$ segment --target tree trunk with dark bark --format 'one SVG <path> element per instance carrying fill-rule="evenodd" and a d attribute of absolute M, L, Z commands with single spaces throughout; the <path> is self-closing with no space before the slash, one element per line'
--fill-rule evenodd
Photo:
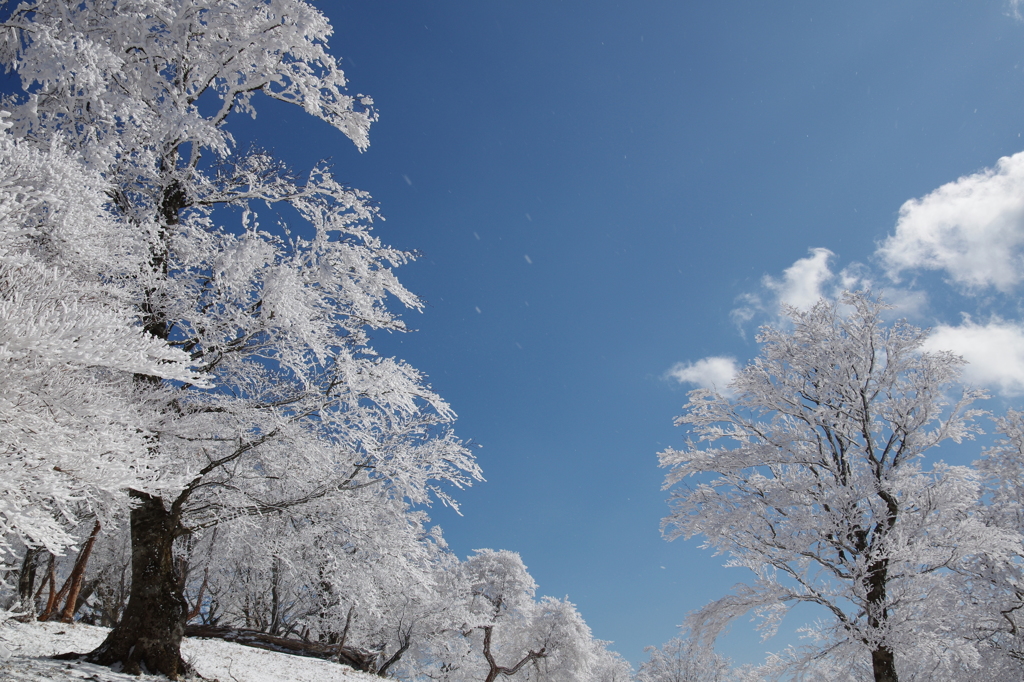
<path fill-rule="evenodd" d="M 874 678 L 875 682 L 898 682 L 895 665 L 894 652 L 888 647 L 883 645 L 878 647 L 871 652 Z"/>
<path fill-rule="evenodd" d="M 399 627 L 399 648 L 377 669 L 376 674 L 380 677 L 387 677 L 388 670 L 399 661 L 411 645 L 411 637 L 413 628 L 411 625 L 403 632 Z"/>
<path fill-rule="evenodd" d="M 39 548 L 28 547 L 26 551 L 19 576 L 18 589 L 20 608 L 32 613 L 34 615 L 33 591 L 35 588 L 35 580 L 37 564 L 37 559 L 43 550 Z"/>
<path fill-rule="evenodd" d="M 881 559 L 873 564 L 869 569 L 867 601 L 868 599 L 868 622 L 871 627 L 877 630 L 881 629 L 888 617 L 886 605 L 886 590 L 888 574 L 888 559 Z M 874 682 L 898 682 L 894 653 L 891 648 L 883 644 L 876 644 L 871 652 Z"/>
<path fill-rule="evenodd" d="M 489 668 L 487 675 L 484 682 L 495 682 L 500 674 L 509 677 L 513 676 L 529 662 L 547 656 L 546 648 L 542 648 L 538 651 L 531 650 L 516 663 L 512 666 L 508 667 L 498 665 L 491 651 L 491 645 L 493 630 L 493 626 L 481 626 L 484 633 L 483 646 L 483 653 Z"/>
<path fill-rule="evenodd" d="M 866 585 L 866 589 L 868 625 L 876 631 L 883 630 L 889 614 L 887 595 L 889 559 L 884 555 L 869 564 Z M 893 649 L 883 643 L 875 643 L 871 653 L 874 682 L 898 682 Z M 886 536 L 893 531 L 899 512 L 899 504 L 895 497 L 886 491 L 882 491 L 877 494 L 887 503 L 887 514 L 879 523 L 875 531 L 876 536 Z"/>
<path fill-rule="evenodd" d="M 121 619 L 101 645 L 86 657 L 89 662 L 108 666 L 119 664 L 124 672 L 137 675 L 144 672 L 162 674 L 175 680 L 186 672 L 186 666 L 181 657 L 180 650 L 188 609 L 174 563 L 172 549 L 174 541 L 183 531 L 177 510 L 167 511 L 161 499 L 138 491 L 131 491 L 130 495 L 137 503 L 129 515 L 132 544 L 132 582 L 129 600 Z"/>

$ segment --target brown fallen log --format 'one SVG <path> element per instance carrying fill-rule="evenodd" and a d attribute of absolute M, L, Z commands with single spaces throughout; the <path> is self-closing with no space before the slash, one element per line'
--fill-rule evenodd
<path fill-rule="evenodd" d="M 184 633 L 185 637 L 214 638 L 242 645 L 289 654 L 335 661 L 363 672 L 375 672 L 378 653 L 363 649 L 352 647 L 315 643 L 275 636 L 259 631 L 248 629 L 206 625 L 187 625 Z"/>

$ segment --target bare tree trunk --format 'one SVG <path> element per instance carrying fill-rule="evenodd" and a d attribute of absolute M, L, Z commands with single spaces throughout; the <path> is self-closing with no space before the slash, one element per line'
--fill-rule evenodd
<path fill-rule="evenodd" d="M 132 582 L 129 600 L 121 619 L 101 645 L 86 657 L 89 662 L 108 666 L 120 663 L 122 671 L 132 674 L 149 673 L 162 674 L 177 681 L 186 671 L 186 666 L 179 653 L 188 608 L 175 567 L 172 550 L 174 541 L 183 531 L 177 510 L 168 511 L 160 498 L 134 490 L 129 494 L 138 504 L 131 510 L 130 523 L 132 546 Z"/>
<path fill-rule="evenodd" d="M 94 545 L 101 528 L 100 520 L 97 520 L 89 537 L 79 554 L 69 579 L 70 585 L 65 606 L 59 619 L 66 624 L 72 622 L 78 603 L 78 597 L 81 590 L 87 564 Z"/>
<path fill-rule="evenodd" d="M 888 647 L 883 645 L 878 647 L 871 652 L 873 673 L 875 682 L 898 682 L 898 679 L 895 667 L 894 652 Z"/>
<path fill-rule="evenodd" d="M 76 600 L 73 613 L 77 613 L 81 608 L 87 604 L 89 599 L 95 592 L 100 581 L 99 578 L 94 578 L 84 582 Z M 94 613 L 89 616 L 88 622 L 83 618 L 87 624 L 96 625 L 97 615 Z"/>
<path fill-rule="evenodd" d="M 38 617 L 38 621 L 46 621 L 50 619 L 59 602 L 67 592 L 70 587 L 70 576 L 61 587 L 59 591 L 56 588 L 56 557 L 51 553 L 48 568 L 48 575 L 47 582 L 49 586 L 49 591 L 46 605 Z"/>
<path fill-rule="evenodd" d="M 344 628 L 340 638 L 339 646 L 345 646 L 350 627 L 354 613 L 355 604 L 351 604 L 347 614 Z"/>
<path fill-rule="evenodd" d="M 882 629 L 888 618 L 887 594 L 889 558 L 884 556 L 875 560 L 869 565 L 867 579 L 867 613 L 869 626 L 877 632 Z M 893 650 L 884 643 L 876 643 L 871 652 L 874 682 L 898 682 Z M 876 526 L 876 535 L 887 536 L 894 528 L 899 511 L 898 501 L 889 493 L 884 491 L 878 494 L 887 504 L 887 516 Z"/>
<path fill-rule="evenodd" d="M 886 591 L 888 576 L 888 559 L 884 558 L 875 562 L 869 567 L 867 583 L 867 618 L 869 626 L 877 631 L 881 629 L 888 617 L 886 605 Z M 898 682 L 894 653 L 891 648 L 884 644 L 875 644 L 871 652 L 872 666 L 874 678 L 874 682 Z"/>
<path fill-rule="evenodd" d="M 197 617 L 201 614 L 203 601 L 208 584 L 208 577 L 209 569 L 207 566 L 204 570 L 204 577 L 199 589 L 195 604 L 186 616 L 186 623 Z"/>
<path fill-rule="evenodd" d="M 34 616 L 34 608 L 33 591 L 35 587 L 35 580 L 37 565 L 37 558 L 42 553 L 42 548 L 27 548 L 19 576 L 18 589 L 20 608 L 26 610 L 30 615 Z"/>
<path fill-rule="evenodd" d="M 270 619 L 269 634 L 276 636 L 281 634 L 280 629 L 281 608 L 280 599 L 280 559 L 277 555 L 272 558 L 271 575 L 271 595 L 272 599 Z"/>

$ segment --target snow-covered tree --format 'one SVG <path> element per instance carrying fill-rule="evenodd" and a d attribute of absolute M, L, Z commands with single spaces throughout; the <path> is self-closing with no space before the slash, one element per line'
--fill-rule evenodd
<path fill-rule="evenodd" d="M 728 661 L 698 641 L 681 637 L 675 637 L 659 647 L 645 647 L 650 654 L 649 660 L 641 664 L 637 677 L 640 682 L 725 682 L 730 669 Z"/>
<path fill-rule="evenodd" d="M 407 363 L 374 355 L 366 330 L 404 330 L 403 324 L 385 305 L 388 296 L 413 309 L 421 305 L 391 272 L 411 255 L 386 247 L 369 229 L 376 212 L 365 193 L 341 185 L 323 165 L 302 178 L 265 152 L 236 153 L 227 125 L 234 114 L 249 113 L 266 97 L 296 105 L 332 125 L 363 150 L 374 114 L 369 98 L 346 94 L 344 73 L 326 47 L 331 25 L 320 12 L 302 0 L 87 0 L 69 5 L 58 0 L 34 0 L 17 5 L 2 26 L 0 60 L 22 79 L 23 93 L 7 102 L 17 138 L 44 148 L 58 140 L 103 178 L 119 225 L 142 239 L 143 263 L 123 274 L 128 293 L 122 300 L 147 333 L 186 352 L 215 387 L 163 382 L 151 371 L 138 371 L 134 387 L 142 425 L 155 436 L 140 447 L 166 475 L 157 486 L 127 485 L 134 504 L 130 516 L 133 561 L 131 596 L 120 623 L 90 660 L 134 671 L 144 668 L 176 677 L 183 670 L 179 650 L 186 609 L 174 547 L 186 535 L 246 516 L 271 514 L 375 484 L 415 503 L 448 498 L 439 481 L 463 486 L 480 476 L 470 452 L 449 430 L 454 413 Z"/>
<path fill-rule="evenodd" d="M 148 417 L 134 399 L 133 373 L 200 383 L 201 379 L 189 369 L 190 356 L 143 331 L 128 300 L 130 290 L 121 279 L 146 256 L 105 210 L 107 184 L 57 145 L 41 151 L 9 134 L 6 112 L 0 112 L 0 468 L 4 484 L 0 490 L 0 562 L 6 564 L 19 546 L 32 554 L 41 549 L 59 555 L 75 541 L 71 532 L 79 515 L 111 512 L 126 501 L 125 488 L 147 490 L 172 474 L 154 469 L 147 442 Z"/>
<path fill-rule="evenodd" d="M 607 643 L 596 640 L 574 606 L 567 600 L 548 597 L 534 598 L 537 587 L 518 554 L 508 551 L 478 550 L 461 565 L 461 581 L 452 597 L 462 604 L 464 620 L 460 627 L 436 635 L 417 648 L 403 672 L 415 678 L 419 675 L 449 682 L 472 682 L 512 678 L 525 681 L 578 682 L 603 679 L 612 680 L 629 668 L 605 648 Z"/>
<path fill-rule="evenodd" d="M 982 611 L 969 620 L 974 630 L 968 634 L 981 640 L 988 664 L 995 670 L 997 665 L 1003 667 L 992 678 L 1024 677 L 1024 607 L 1024 542 L 1016 547 L 1016 562 L 996 562 L 988 557 L 979 557 L 965 574 L 971 585 L 975 598 L 972 602 L 979 605 Z M 995 420 L 997 433 L 1001 435 L 994 446 L 986 450 L 976 465 L 986 478 L 988 497 L 983 513 L 991 525 L 1024 534 L 1024 413 L 1010 409 L 1005 416 Z"/>
<path fill-rule="evenodd" d="M 977 430 L 970 404 L 982 394 L 956 385 L 962 360 L 950 353 L 922 353 L 924 332 L 904 322 L 888 324 L 883 320 L 884 304 L 865 293 L 847 293 L 840 302 L 821 301 L 808 311 L 788 310 L 791 329 L 762 328 L 762 353 L 733 381 L 734 400 L 708 390 L 695 390 L 677 423 L 692 428 L 685 449 L 661 452 L 661 465 L 671 468 L 665 485 L 674 489 L 672 514 L 663 521 L 668 538 L 703 536 L 707 546 L 730 555 L 729 565 L 750 569 L 755 579 L 693 614 L 687 621 L 691 632 L 707 644 L 733 619 L 752 610 L 761 617 L 767 635 L 773 633 L 790 606 L 803 603 L 820 607 L 821 620 L 806 630 L 809 645 L 784 657 L 785 669 L 810 670 L 826 656 L 848 672 L 864 669 L 878 682 L 895 682 L 904 670 L 925 659 L 948 670 L 973 668 L 978 662 L 977 644 L 960 636 L 964 594 L 959 572 L 981 554 L 1000 564 L 1008 560 L 1019 535 L 988 526 L 975 507 L 980 495 L 978 477 L 970 468 L 941 465 L 923 469 L 922 456 L 943 442 L 970 438 Z M 690 476 L 702 477 L 692 488 L 681 484 Z"/>
<path fill-rule="evenodd" d="M 244 518 L 243 522 L 217 528 L 193 548 L 189 596 L 201 620 L 219 625 L 249 628 L 281 636 L 291 635 L 326 644 L 360 648 L 378 653 L 377 671 L 383 674 L 400 662 L 411 645 L 442 631 L 457 630 L 464 620 L 464 605 L 451 598 L 450 580 L 459 574 L 459 562 L 447 549 L 439 529 L 426 527 L 427 517 L 422 511 L 410 511 L 405 501 L 381 494 L 379 487 L 365 487 L 332 504 L 312 503 L 290 514 Z"/>
<path fill-rule="evenodd" d="M 634 678 L 634 672 L 631 665 L 618 653 L 607 649 L 613 643 L 594 639 L 594 661 L 591 667 L 590 679 L 594 682 L 631 682 Z"/>

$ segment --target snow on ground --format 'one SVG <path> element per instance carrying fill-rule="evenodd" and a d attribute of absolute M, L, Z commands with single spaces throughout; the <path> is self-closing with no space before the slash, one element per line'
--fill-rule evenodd
<path fill-rule="evenodd" d="M 82 624 L 40 623 L 25 624 L 9 621 L 0 626 L 0 679 L 4 682 L 166 682 L 166 677 L 146 675 L 135 676 L 114 672 L 110 669 L 81 662 L 59 661 L 48 658 L 54 654 L 68 652 L 88 652 L 100 644 L 106 635 L 107 629 Z M 205 680 L 224 682 L 359 682 L 380 681 L 379 677 L 357 672 L 337 663 L 267 651 L 216 640 L 185 638 L 182 647 L 182 655 Z"/>

